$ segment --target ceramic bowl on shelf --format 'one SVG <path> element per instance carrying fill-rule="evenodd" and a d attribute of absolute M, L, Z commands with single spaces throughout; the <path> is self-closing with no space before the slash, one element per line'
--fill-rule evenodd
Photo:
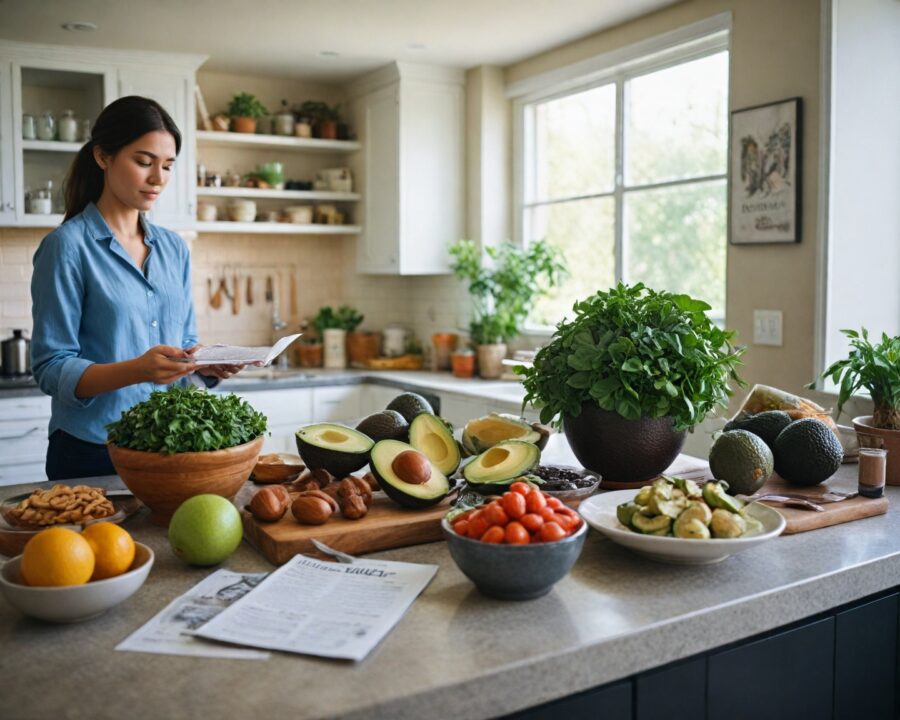
<path fill-rule="evenodd" d="M 135 541 L 135 557 L 130 570 L 117 576 L 80 585 L 57 587 L 32 587 L 21 583 L 21 555 L 6 562 L 0 571 L 0 590 L 8 602 L 26 615 L 48 621 L 60 623 L 75 623 L 95 617 L 126 600 L 140 588 L 150 573 L 154 560 L 154 553 L 148 546 Z"/>
<path fill-rule="evenodd" d="M 633 500 L 636 492 L 632 490 L 619 490 L 602 493 L 589 498 L 579 504 L 578 511 L 588 524 L 614 542 L 655 561 L 677 564 L 709 564 L 719 562 L 732 555 L 749 549 L 780 535 L 785 528 L 785 519 L 775 510 L 757 501 L 746 506 L 746 512 L 762 523 L 763 530 L 755 534 L 734 538 L 713 538 L 704 540 L 650 535 L 638 533 L 621 524 L 617 518 L 616 509 L 618 505 Z"/>
<path fill-rule="evenodd" d="M 291 206 L 283 208 L 283 214 L 287 221 L 294 224 L 312 224 L 313 218 L 313 210 L 312 206 Z"/>
<path fill-rule="evenodd" d="M 523 545 L 512 545 L 488 543 L 458 535 L 444 517 L 441 525 L 451 556 L 459 568 L 476 586 L 483 594 L 505 600 L 526 600 L 539 597 L 549 592 L 555 583 L 565 576 L 580 556 L 587 533 L 587 525 L 583 522 L 580 528 L 571 535 L 557 541 Z"/>
<path fill-rule="evenodd" d="M 228 203 L 227 208 L 228 219 L 235 222 L 254 222 L 257 213 L 255 201 L 235 199 Z"/>

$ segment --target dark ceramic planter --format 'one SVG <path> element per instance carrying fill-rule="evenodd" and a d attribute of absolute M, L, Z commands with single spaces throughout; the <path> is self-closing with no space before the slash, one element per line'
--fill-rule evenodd
<path fill-rule="evenodd" d="M 655 478 L 671 464 L 679 453 L 685 441 L 686 431 L 675 432 L 671 418 L 642 418 L 635 420 L 627 420 L 617 413 L 604 410 L 592 403 L 585 403 L 578 417 L 563 416 L 564 432 L 577 459 L 585 468 L 599 474 L 603 483 L 638 483 Z"/>

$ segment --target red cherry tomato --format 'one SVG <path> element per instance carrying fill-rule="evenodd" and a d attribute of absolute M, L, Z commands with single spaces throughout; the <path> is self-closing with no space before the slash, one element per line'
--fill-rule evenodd
<path fill-rule="evenodd" d="M 490 525 L 482 513 L 475 513 L 468 521 L 467 533 L 468 537 L 475 539 L 480 539 Z"/>
<path fill-rule="evenodd" d="M 560 540 L 567 536 L 567 532 L 556 522 L 546 522 L 540 531 L 541 540 L 545 542 L 552 542 Z"/>
<path fill-rule="evenodd" d="M 543 493 L 539 492 L 532 492 L 526 496 L 526 508 L 528 513 L 537 513 L 547 505 L 547 500 Z"/>
<path fill-rule="evenodd" d="M 509 522 L 510 518 L 500 503 L 493 502 L 488 505 L 484 511 L 484 516 L 490 526 L 504 526 Z"/>
<path fill-rule="evenodd" d="M 508 524 L 505 529 L 505 540 L 507 544 L 521 545 L 530 543 L 530 536 L 528 530 L 519 522 L 513 521 Z"/>
<path fill-rule="evenodd" d="M 482 542 L 498 544 L 504 542 L 505 534 L 504 528 L 497 526 L 492 526 L 479 538 Z"/>
<path fill-rule="evenodd" d="M 557 516 L 555 512 L 552 508 L 548 507 L 543 507 L 538 513 L 546 522 L 555 521 Z"/>
<path fill-rule="evenodd" d="M 510 491 L 523 495 L 523 496 L 528 495 L 532 492 L 533 488 L 532 486 L 525 482 L 520 481 L 516 481 L 510 485 Z"/>
<path fill-rule="evenodd" d="M 453 523 L 452 528 L 458 535 L 467 536 L 468 524 L 469 526 L 468 520 L 463 519 Z"/>
<path fill-rule="evenodd" d="M 556 509 L 563 507 L 563 504 L 558 498 L 550 496 L 551 497 L 547 497 L 547 506 L 551 508 Z"/>
<path fill-rule="evenodd" d="M 544 525 L 544 519 L 538 513 L 527 513 L 518 520 L 531 534 L 537 532 Z"/>
<path fill-rule="evenodd" d="M 523 516 L 526 512 L 526 497 L 520 494 L 512 492 L 504 495 L 501 502 L 506 513 L 510 518 L 517 519 Z"/>

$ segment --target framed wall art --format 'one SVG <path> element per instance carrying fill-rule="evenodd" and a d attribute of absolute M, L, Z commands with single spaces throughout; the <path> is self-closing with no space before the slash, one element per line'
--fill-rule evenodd
<path fill-rule="evenodd" d="M 792 243 L 800 242 L 801 186 L 800 164 L 801 112 L 801 98 L 791 98 L 785 100 L 731 112 L 731 129 L 729 155 L 729 239 L 732 244 Z"/>

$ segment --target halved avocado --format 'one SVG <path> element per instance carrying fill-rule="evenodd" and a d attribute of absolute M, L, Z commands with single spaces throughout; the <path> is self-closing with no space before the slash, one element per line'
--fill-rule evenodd
<path fill-rule="evenodd" d="M 459 465 L 461 458 L 459 448 L 449 428 L 442 419 L 432 414 L 422 413 L 415 417 L 409 428 L 409 443 L 412 447 L 421 452 L 431 461 L 433 467 L 437 469 L 445 475 L 449 475 L 455 472 Z"/>
<path fill-rule="evenodd" d="M 432 464 L 431 473 L 426 483 L 414 484 L 401 480 L 393 470 L 393 461 L 400 453 L 416 449 L 409 444 L 394 440 L 384 440 L 376 443 L 370 452 L 370 467 L 382 490 L 395 502 L 404 507 L 416 509 L 435 505 L 445 498 L 450 490 L 450 484 L 446 476 Z"/>
<path fill-rule="evenodd" d="M 484 452 L 500 442 L 513 439 L 536 444 L 542 440 L 541 433 L 525 422 L 511 415 L 496 413 L 492 413 L 487 416 L 471 420 L 465 425 L 462 435 L 463 446 L 472 454 L 476 454 Z"/>
<path fill-rule="evenodd" d="M 503 492 L 510 483 L 520 476 L 528 473 L 540 461 L 540 451 L 535 444 L 516 440 L 506 440 L 499 443 L 474 458 L 463 469 L 463 474 L 472 490 L 483 493 Z"/>
<path fill-rule="evenodd" d="M 310 470 L 326 469 L 337 478 L 341 478 L 362 468 L 369 460 L 369 454 L 375 442 L 366 435 L 349 427 L 330 423 L 319 423 L 300 428 L 296 433 L 296 440 L 299 454 Z"/>

